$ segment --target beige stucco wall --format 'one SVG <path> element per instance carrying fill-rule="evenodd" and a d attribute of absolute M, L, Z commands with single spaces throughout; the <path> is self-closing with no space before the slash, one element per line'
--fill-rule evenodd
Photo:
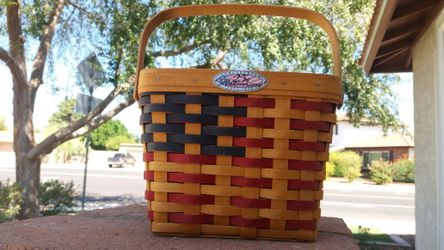
<path fill-rule="evenodd" d="M 438 114 L 437 98 L 438 74 L 437 70 L 438 61 L 437 44 L 436 35 L 438 31 L 436 21 L 424 35 L 415 47 L 413 51 L 414 93 L 415 149 L 417 171 L 416 173 L 416 245 L 419 250 L 439 249 L 438 204 L 438 175 L 438 152 L 439 148 L 436 134 L 439 130 L 437 129 Z"/>

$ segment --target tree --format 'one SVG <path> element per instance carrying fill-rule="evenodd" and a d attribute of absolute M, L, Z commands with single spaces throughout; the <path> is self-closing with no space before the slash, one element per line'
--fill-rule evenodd
<path fill-rule="evenodd" d="M 127 129 L 121 121 L 117 120 L 109 120 L 91 133 L 91 148 L 98 150 L 118 150 L 118 146 L 112 145 L 108 145 L 110 140 L 115 141 L 114 143 L 121 142 L 135 142 L 134 138 L 129 134 Z"/>
<path fill-rule="evenodd" d="M 76 99 L 72 98 L 65 97 L 64 101 L 58 104 L 58 110 L 49 117 L 48 122 L 48 126 L 45 133 L 47 137 L 48 136 L 71 123 L 81 118 L 83 116 L 79 113 L 75 112 Z M 82 137 L 79 137 L 65 142 L 58 146 L 54 151 L 57 161 L 66 162 L 70 161 L 73 156 L 80 155 L 84 152 L 85 147 L 83 142 Z"/>
<path fill-rule="evenodd" d="M 24 189 L 24 200 L 22 209 L 19 218 L 27 218 L 39 215 L 38 187 L 40 180 L 40 167 L 42 157 L 51 152 L 62 143 L 74 138 L 81 136 L 94 129 L 114 116 L 134 102 L 133 98 L 123 98 L 119 104 L 111 108 L 106 112 L 102 113 L 116 97 L 127 91 L 132 82 L 127 79 L 114 79 L 115 84 L 114 88 L 104 100 L 88 114 L 53 133 L 37 144 L 35 142 L 33 120 L 35 101 L 38 89 L 44 81 L 44 73 L 54 39 L 60 30 L 60 37 L 74 36 L 70 27 L 76 27 L 77 32 L 82 31 L 82 27 L 73 25 L 77 23 L 70 18 L 74 15 L 81 17 L 89 17 L 92 23 L 94 18 L 83 8 L 68 0 L 50 0 L 22 2 L 17 0 L 2 0 L 0 9 L 2 13 L 6 12 L 5 19 L 2 14 L 0 19 L 6 22 L 6 30 L 2 25 L 0 32 L 7 34 L 9 51 L 0 46 L 0 60 L 4 62 L 9 69 L 13 80 L 13 105 L 14 141 L 13 146 L 16 157 L 16 182 Z M 26 58 L 32 55 L 26 47 L 25 42 L 32 40 L 38 44 L 31 67 L 28 68 Z M 28 78 L 28 69 L 32 70 Z M 67 10 L 71 13 L 63 13 Z"/>
<path fill-rule="evenodd" d="M 139 33 L 148 17 L 164 8 L 178 5 L 227 2 L 219 0 L 174 0 L 170 1 L 114 0 L 88 0 L 77 3 L 72 0 L 42 0 L 36 1 L 0 0 L 4 8 L 0 8 L 6 15 L 6 29 L 0 29 L 8 38 L 9 51 L 0 46 L 0 58 L 10 70 L 13 80 L 14 149 L 16 154 L 16 180 L 24 189 L 24 204 L 21 214 L 22 218 L 36 216 L 39 212 L 37 187 L 40 179 L 40 165 L 42 156 L 49 153 L 62 143 L 85 134 L 96 128 L 133 103 L 130 92 L 134 77 Z M 279 18 L 236 16 L 222 17 L 193 17 L 165 23 L 150 40 L 152 45 L 147 54 L 146 65 L 151 66 L 159 65 L 154 59 L 164 57 L 174 66 L 264 69 L 291 70 L 329 73 L 332 65 L 330 49 L 325 35 L 317 28 L 306 22 Z M 37 144 L 34 140 L 33 114 L 36 95 L 39 88 L 44 81 L 44 70 L 53 45 L 59 48 L 78 48 L 82 45 L 77 39 L 91 39 L 102 60 L 107 62 L 107 79 L 105 84 L 113 89 L 108 96 L 88 114 L 59 129 Z M 370 122 L 381 122 L 386 127 L 396 125 L 396 113 L 389 85 L 396 79 L 391 76 L 367 76 L 359 66 L 358 59 L 373 4 L 372 0 L 346 1 L 327 1 L 307 0 L 303 1 L 277 0 L 271 4 L 305 7 L 322 13 L 330 19 L 338 31 L 340 37 L 344 76 L 345 108 L 354 124 L 364 117 Z M 27 59 L 32 55 L 24 43 L 34 39 L 38 44 L 31 67 L 27 67 Z M 115 107 L 109 107 L 114 99 L 120 102 Z M 262 3 L 266 1 L 253 0 L 248 3 Z M 71 55 L 66 49 L 64 55 Z M 29 77 L 27 69 L 31 70 Z"/>

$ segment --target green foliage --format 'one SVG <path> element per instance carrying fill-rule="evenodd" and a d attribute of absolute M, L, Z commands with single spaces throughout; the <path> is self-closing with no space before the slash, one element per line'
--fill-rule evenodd
<path fill-rule="evenodd" d="M 223 68 L 332 73 L 332 64 L 331 47 L 325 33 L 318 27 L 306 21 L 288 18 L 257 16 L 225 16 L 206 16 L 183 18 L 169 21 L 161 25 L 151 37 L 145 64 L 150 67 L 161 66 L 166 63 L 176 67 L 220 67 L 211 63 L 222 51 L 227 53 L 220 64 Z M 347 112 L 351 122 L 358 126 L 360 120 L 365 119 L 370 123 L 382 123 L 385 130 L 390 126 L 398 126 L 397 112 L 391 87 L 398 79 L 393 75 L 367 75 L 360 66 L 359 60 L 374 5 L 372 0 L 347 1 L 309 0 L 296 1 L 284 0 L 274 1 L 252 0 L 247 3 L 258 4 L 272 4 L 307 8 L 321 13 L 331 21 L 337 30 L 340 42 L 345 100 L 344 108 Z M 106 59 L 109 71 L 108 81 L 115 85 L 126 83 L 135 72 L 139 34 L 146 19 L 163 9 L 176 6 L 195 4 L 246 3 L 244 0 L 206 0 L 132 1 L 118 0 L 116 1 L 98 1 L 96 8 L 92 9 L 89 19 L 97 25 L 102 38 L 107 41 L 97 43 L 102 59 Z M 93 40 L 98 38 L 92 35 Z"/>
<path fill-rule="evenodd" d="M 76 100 L 75 98 L 71 98 L 65 97 L 64 101 L 63 101 L 57 105 L 58 109 L 57 111 L 50 116 L 48 121 L 50 126 L 53 126 L 57 128 L 57 129 L 67 125 L 72 122 L 78 120 L 82 115 L 82 114 L 75 112 Z"/>
<path fill-rule="evenodd" d="M 329 159 L 328 164 L 332 165 L 333 166 L 333 170 L 331 174 L 332 177 L 344 177 L 344 175 L 342 169 L 339 165 L 340 157 L 341 152 L 331 152 L 329 155 Z"/>
<path fill-rule="evenodd" d="M 55 156 L 57 162 L 67 163 L 71 161 L 74 156 L 79 156 L 83 154 L 84 154 L 85 150 L 84 141 L 83 143 L 82 138 L 76 138 L 62 144 L 59 146 L 54 150 Z"/>
<path fill-rule="evenodd" d="M 65 97 L 64 101 L 58 104 L 58 110 L 49 117 L 48 122 L 48 126 L 46 129 L 45 134 L 49 135 L 49 134 L 53 133 L 61 128 L 66 126 L 75 121 L 81 118 L 82 114 L 75 112 L 76 99 L 72 98 Z M 54 151 L 57 162 L 69 162 L 73 156 L 80 155 L 84 152 L 84 144 L 81 138 L 75 138 L 64 143 L 57 147 Z"/>
<path fill-rule="evenodd" d="M 7 127 L 5 117 L 1 116 L 0 117 L 0 131 L 6 131 L 7 129 Z"/>
<path fill-rule="evenodd" d="M 108 150 L 118 151 L 121 143 L 134 143 L 137 141 L 133 138 L 131 138 L 126 135 L 117 135 L 119 136 L 115 136 L 107 140 L 106 144 L 105 145 Z"/>
<path fill-rule="evenodd" d="M 393 164 L 393 181 L 400 182 L 406 182 L 413 183 L 415 180 L 415 165 L 413 161 L 403 159 L 398 161 Z"/>
<path fill-rule="evenodd" d="M 358 242 L 358 243 L 362 250 L 363 249 L 378 249 L 377 245 L 375 243 L 376 241 L 383 242 L 388 242 L 392 243 L 393 241 L 390 236 L 384 233 L 377 229 L 371 228 L 362 227 L 360 224 L 358 227 L 354 226 L 350 227 L 351 232 L 352 230 L 353 238 L 359 241 Z"/>
<path fill-rule="evenodd" d="M 118 120 L 110 120 L 105 123 L 91 133 L 91 147 L 96 150 L 118 150 L 118 145 L 115 144 L 119 142 L 124 142 L 128 143 L 137 141 L 134 138 L 128 131 L 124 124 Z"/>
<path fill-rule="evenodd" d="M 18 184 L 14 184 L 10 185 L 7 181 L 5 185 L 0 181 L 0 223 L 3 222 L 13 220 L 19 212 L 23 198 L 22 189 Z"/>
<path fill-rule="evenodd" d="M 393 180 L 393 168 L 388 162 L 380 160 L 378 161 L 374 161 L 371 163 L 370 170 L 370 176 L 372 181 L 379 185 L 384 184 L 391 183 Z"/>
<path fill-rule="evenodd" d="M 24 15 L 25 23 L 24 27 L 24 31 L 33 38 L 39 39 L 43 34 L 44 30 L 48 23 L 47 17 L 51 11 L 56 1 L 46 0 L 35 0 L 33 4 L 23 4 L 22 11 Z"/>
<path fill-rule="evenodd" d="M 51 215 L 63 213 L 71 211 L 76 204 L 75 200 L 76 192 L 74 188 L 74 184 L 72 181 L 65 183 L 58 180 L 49 180 L 40 184 L 38 192 L 39 192 L 40 210 L 43 215 Z"/>
<path fill-rule="evenodd" d="M 332 162 L 328 161 L 330 162 L 326 162 L 326 176 L 327 178 L 330 177 L 334 176 L 335 172 L 335 166 Z"/>
<path fill-rule="evenodd" d="M 332 176 L 341 177 L 345 177 L 350 183 L 361 176 L 361 172 L 362 158 L 356 153 L 352 151 L 345 151 L 343 152 L 332 152 L 330 155 L 329 165 L 330 164 L 334 165 L 334 171 L 332 171 Z"/>

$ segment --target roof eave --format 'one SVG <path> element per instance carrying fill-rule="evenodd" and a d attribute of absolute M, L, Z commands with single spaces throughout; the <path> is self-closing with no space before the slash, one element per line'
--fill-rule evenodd
<path fill-rule="evenodd" d="M 384 36 L 384 34 L 387 29 L 388 25 L 397 5 L 398 0 L 379 0 L 376 4 L 374 12 L 370 25 L 363 51 L 361 60 L 361 64 L 366 72 L 370 73 L 372 66 L 379 48 Z"/>

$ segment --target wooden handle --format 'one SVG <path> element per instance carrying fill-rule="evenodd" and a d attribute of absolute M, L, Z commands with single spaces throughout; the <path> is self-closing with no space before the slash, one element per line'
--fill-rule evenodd
<path fill-rule="evenodd" d="M 162 11 L 153 16 L 146 24 L 141 34 L 138 55 L 136 74 L 136 83 L 134 91 L 134 97 L 138 100 L 138 89 L 139 75 L 144 66 L 145 49 L 146 49 L 148 39 L 156 27 L 166 21 L 181 17 L 213 15 L 262 15 L 288 17 L 303 19 L 313 22 L 322 28 L 327 34 L 330 40 L 332 46 L 334 63 L 333 70 L 335 75 L 341 78 L 341 68 L 339 46 L 338 38 L 335 30 L 331 23 L 323 16 L 316 12 L 309 10 L 300 8 L 269 5 L 228 4 L 219 4 L 217 5 L 191 5 L 171 8 Z"/>

